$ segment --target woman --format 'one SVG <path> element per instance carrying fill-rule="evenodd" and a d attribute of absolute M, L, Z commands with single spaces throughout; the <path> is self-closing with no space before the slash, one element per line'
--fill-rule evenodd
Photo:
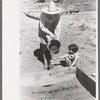
<path fill-rule="evenodd" d="M 49 3 L 49 6 L 45 8 L 43 8 L 40 16 L 39 23 L 39 28 L 38 26 L 39 31 L 38 35 L 40 43 L 40 49 L 44 59 L 44 64 L 43 62 L 45 69 L 46 67 L 49 71 L 50 67 L 50 61 L 52 58 L 50 52 L 47 48 L 48 43 L 52 40 L 54 39 L 55 40 L 59 40 L 59 38 L 61 31 L 60 22 L 60 18 L 61 8 L 56 7 L 55 3 L 52 1 Z M 27 14 L 26 14 L 27 16 L 33 18 Z"/>

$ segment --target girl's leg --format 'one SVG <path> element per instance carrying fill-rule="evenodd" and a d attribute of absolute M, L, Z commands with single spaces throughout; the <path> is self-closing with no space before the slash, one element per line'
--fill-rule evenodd
<path fill-rule="evenodd" d="M 71 64 L 71 62 L 67 56 L 65 59 L 66 63 L 66 67 L 69 67 Z"/>

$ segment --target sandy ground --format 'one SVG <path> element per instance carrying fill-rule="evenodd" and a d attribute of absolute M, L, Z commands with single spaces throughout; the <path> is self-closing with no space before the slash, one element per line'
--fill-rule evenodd
<path fill-rule="evenodd" d="M 62 28 L 60 40 L 61 44 L 61 48 L 59 53 L 56 55 L 54 56 L 59 56 L 65 54 L 67 51 L 67 46 L 72 43 L 76 43 L 79 47 L 80 48 L 79 52 L 82 54 L 78 63 L 78 67 L 82 70 L 88 74 L 95 73 L 96 71 L 96 18 L 95 3 L 92 2 L 93 5 L 88 7 L 89 9 L 85 11 L 84 10 L 85 7 L 82 8 L 81 12 L 77 13 L 68 14 L 64 15 L 61 16 Z M 22 12 L 27 10 L 30 11 L 35 8 L 37 7 L 34 3 L 29 3 L 33 1 L 31 1 L 27 3 L 27 0 L 25 2 L 21 1 L 21 5 L 20 20 L 20 53 L 19 51 L 20 57 L 20 73 L 21 79 L 29 75 L 30 75 L 30 73 L 46 71 L 43 68 L 43 64 L 39 61 L 37 59 L 33 54 L 34 50 L 38 49 L 39 47 L 39 41 L 37 40 L 38 30 L 38 26 L 39 22 L 36 20 L 26 17 L 24 13 Z M 48 87 L 44 87 L 26 86 L 21 86 L 21 100 L 94 100 L 95 98 L 90 95 L 88 91 L 80 84 L 76 77 L 72 77 L 66 81 L 60 82 Z M 63 69 L 63 67 L 59 65 L 60 66 L 55 66 L 53 70 L 62 69 Z M 45 4 L 37 4 L 37 5 L 41 5 L 43 6 Z M 40 6 L 38 6 L 38 10 L 39 9 L 42 7 Z M 33 8 L 31 8 L 32 6 L 30 5 L 35 5 Z"/>

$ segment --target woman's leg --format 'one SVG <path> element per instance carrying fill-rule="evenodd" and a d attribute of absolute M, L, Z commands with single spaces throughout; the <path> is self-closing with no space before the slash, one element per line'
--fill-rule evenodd
<path fill-rule="evenodd" d="M 43 56 L 44 62 L 44 68 L 47 68 L 47 61 L 45 56 L 47 48 L 47 45 L 40 43 L 40 49 Z"/>
<path fill-rule="evenodd" d="M 45 57 L 47 61 L 47 69 L 50 70 L 50 69 L 49 66 L 50 68 L 49 64 L 50 66 L 50 61 L 52 58 L 49 50 L 47 49 L 45 53 Z"/>

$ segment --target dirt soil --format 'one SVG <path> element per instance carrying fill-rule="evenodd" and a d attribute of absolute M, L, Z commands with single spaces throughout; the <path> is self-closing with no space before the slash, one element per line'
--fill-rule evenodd
<path fill-rule="evenodd" d="M 68 10 L 68 8 L 75 9 L 77 9 L 76 5 L 77 6 L 79 7 L 80 11 L 79 13 L 66 14 L 61 16 L 61 25 L 62 27 L 60 39 L 61 44 L 61 48 L 59 53 L 54 56 L 56 57 L 61 56 L 67 52 L 68 48 L 67 48 L 69 44 L 74 43 L 78 45 L 80 49 L 79 50 L 80 54 L 81 52 L 81 56 L 77 66 L 87 74 L 96 73 L 96 15 L 95 4 L 95 0 L 91 0 L 91 4 L 89 0 L 84 0 L 84 2 L 81 0 L 74 0 L 72 1 L 68 0 L 68 3 L 67 0 L 61 4 L 59 3 L 58 5 Z M 44 6 L 48 4 L 38 3 L 38 4 L 34 2 L 31 0 L 22 0 L 21 3 L 20 22 L 20 53 L 19 51 L 20 57 L 20 77 L 21 79 L 29 75 L 30 75 L 30 73 L 46 71 L 45 70 L 43 67 L 43 64 L 39 61 L 37 59 L 34 55 L 33 52 L 37 49 L 39 48 L 39 42 L 37 37 L 38 35 L 38 27 L 39 21 L 37 20 L 32 19 L 25 16 L 24 11 L 31 11 L 31 13 L 40 15 L 39 14 L 41 13 L 34 12 L 31 10 L 37 9 L 35 10 L 39 10 Z M 26 86 L 21 86 L 20 91 L 21 89 L 21 100 L 95 100 L 95 98 L 91 96 L 89 92 L 80 84 L 76 77 L 74 77 L 72 78 L 67 80 L 53 85 L 48 87 L 44 87 Z M 63 69 L 63 67 L 59 65 L 53 68 L 53 70 L 62 69 Z"/>

